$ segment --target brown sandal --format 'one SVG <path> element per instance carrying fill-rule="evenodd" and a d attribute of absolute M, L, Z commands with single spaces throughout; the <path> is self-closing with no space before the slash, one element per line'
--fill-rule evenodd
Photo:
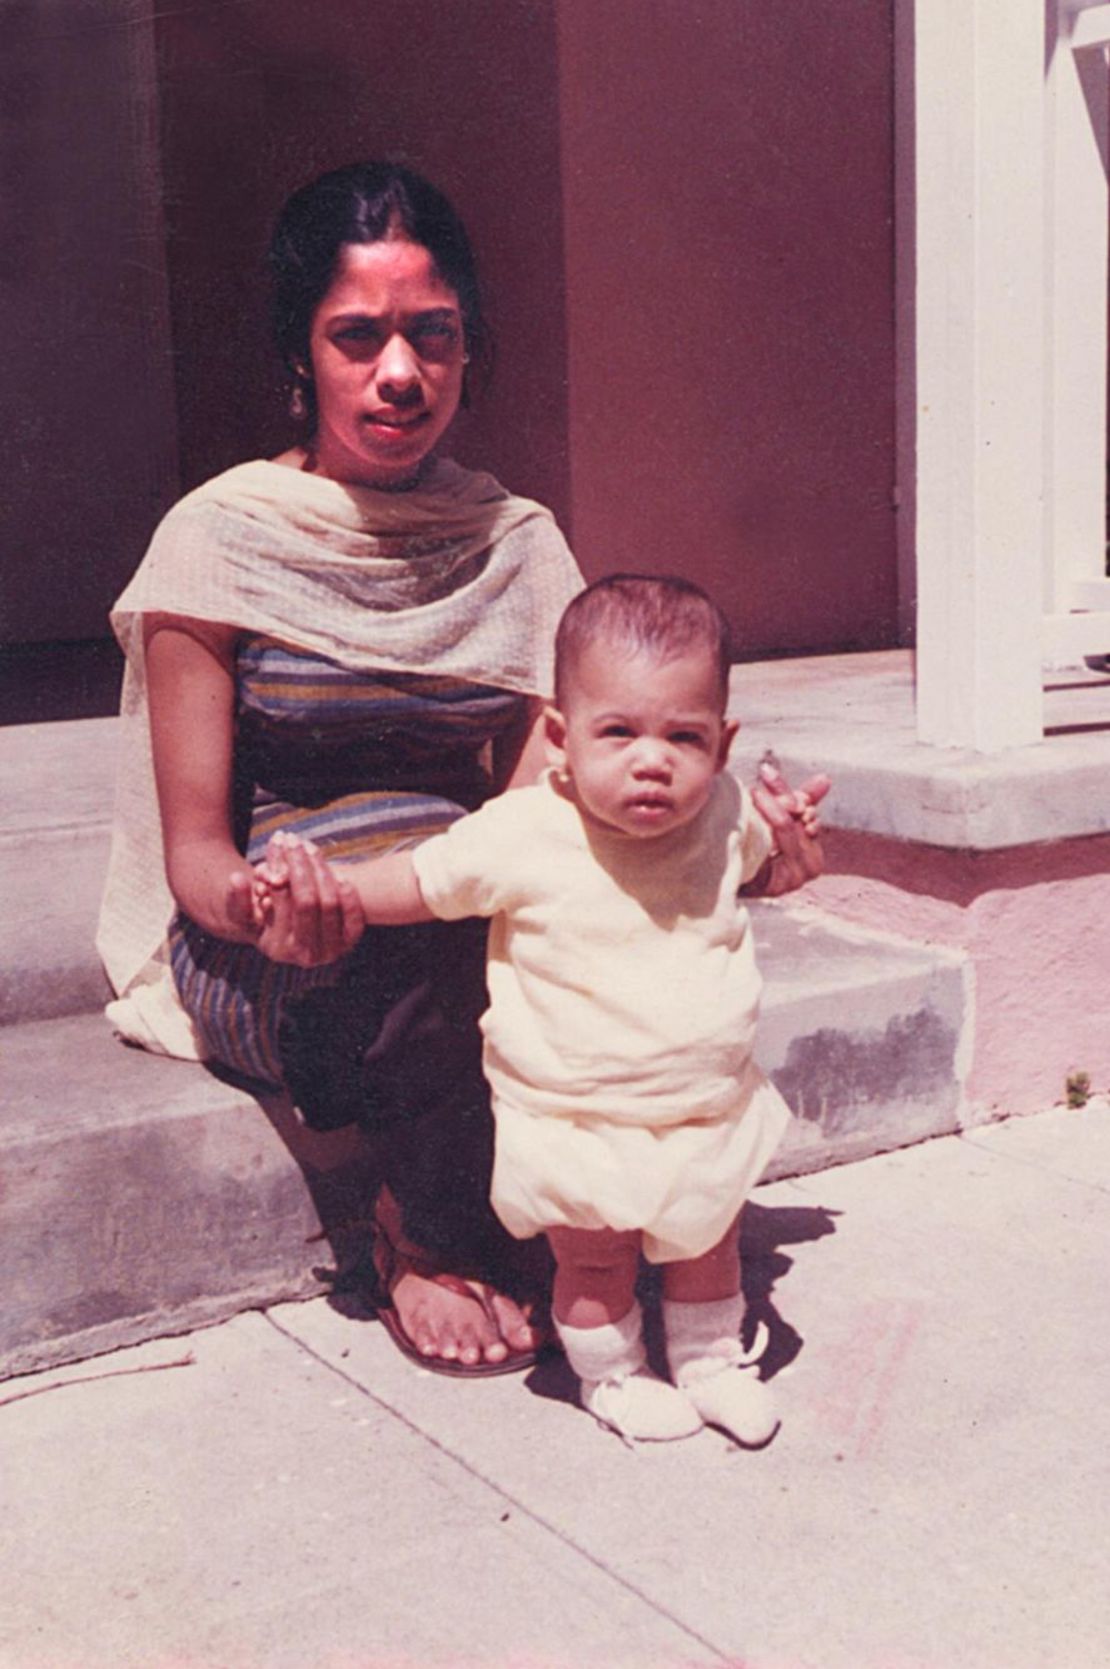
<path fill-rule="evenodd" d="M 479 1278 L 467 1278 L 439 1268 L 424 1255 L 399 1244 L 382 1222 L 380 1207 L 375 1220 L 373 1262 L 381 1293 L 375 1301 L 376 1313 L 390 1337 L 404 1356 L 429 1371 L 453 1377 L 490 1377 L 523 1371 L 536 1363 L 543 1347 L 510 1353 L 503 1361 L 467 1363 L 444 1357 L 424 1355 L 406 1332 L 391 1301 L 393 1287 L 404 1274 L 411 1273 L 479 1303 L 486 1317 L 496 1329 L 497 1323 L 489 1283 Z"/>

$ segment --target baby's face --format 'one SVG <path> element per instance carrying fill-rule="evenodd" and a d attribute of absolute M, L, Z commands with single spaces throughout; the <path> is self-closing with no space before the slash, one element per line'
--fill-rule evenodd
<path fill-rule="evenodd" d="M 645 651 L 629 653 L 625 648 L 601 641 L 590 645 L 578 660 L 562 712 L 548 712 L 547 740 L 551 761 L 569 776 L 577 802 L 585 814 L 605 827 L 639 839 L 661 836 L 691 821 L 707 802 L 715 775 L 723 768 L 736 726 L 723 721 L 713 658 L 703 647 L 666 659 Z"/>

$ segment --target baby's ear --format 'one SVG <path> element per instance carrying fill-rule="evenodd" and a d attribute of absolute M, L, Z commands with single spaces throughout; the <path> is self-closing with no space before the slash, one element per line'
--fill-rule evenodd
<path fill-rule="evenodd" d="M 720 738 L 717 761 L 717 770 L 723 769 L 726 764 L 731 747 L 739 729 L 739 721 L 731 720 L 723 724 Z"/>
<path fill-rule="evenodd" d="M 544 739 L 549 764 L 558 770 L 564 770 L 566 766 L 566 721 L 560 710 L 553 706 L 546 706 L 544 710 Z"/>

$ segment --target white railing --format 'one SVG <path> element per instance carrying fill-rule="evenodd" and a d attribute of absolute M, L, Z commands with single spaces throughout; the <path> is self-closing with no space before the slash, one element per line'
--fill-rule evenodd
<path fill-rule="evenodd" d="M 1050 45 L 1046 79 L 1046 165 L 1045 598 L 1044 651 L 1049 664 L 1061 664 L 1088 653 L 1110 653 L 1110 579 L 1106 578 L 1108 206 L 1107 167 L 1110 4 L 1085 0 L 1048 0 L 1056 37 Z"/>

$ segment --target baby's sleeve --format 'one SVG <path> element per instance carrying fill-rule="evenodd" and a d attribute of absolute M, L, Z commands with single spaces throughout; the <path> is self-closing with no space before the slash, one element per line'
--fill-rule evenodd
<path fill-rule="evenodd" d="M 745 884 L 754 878 L 772 853 L 773 840 L 770 828 L 757 809 L 747 788 L 739 784 L 741 799 L 741 813 L 739 824 L 742 876 L 741 884 Z"/>
<path fill-rule="evenodd" d="M 450 921 L 472 916 L 492 916 L 502 908 L 511 861 L 513 842 L 506 826 L 510 821 L 499 797 L 478 811 L 460 819 L 442 834 L 436 835 L 413 850 L 413 863 L 424 903 L 439 918 Z"/>

